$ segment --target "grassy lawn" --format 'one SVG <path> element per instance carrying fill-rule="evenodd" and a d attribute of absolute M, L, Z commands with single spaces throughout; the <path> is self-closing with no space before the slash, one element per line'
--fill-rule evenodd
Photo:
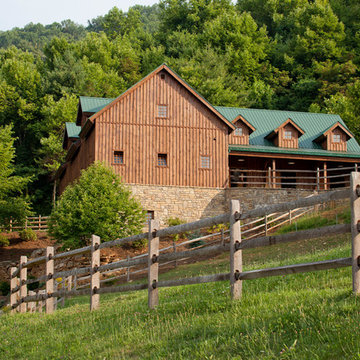
<path fill-rule="evenodd" d="M 260 359 L 360 359 L 360 299 L 353 295 L 351 289 L 351 268 L 302 274 L 284 277 L 275 277 L 244 282 L 242 300 L 233 302 L 229 299 L 229 282 L 187 286 L 159 290 L 160 306 L 151 312 L 147 308 L 147 291 L 106 295 L 101 297 L 101 309 L 90 314 L 88 297 L 69 299 L 65 308 L 57 310 L 53 315 L 37 314 L 27 314 L 7 315 L 0 317 L 0 329 L 2 336 L 0 347 L 0 359 L 7 359 Z M 248 269 L 350 256 L 350 235 L 244 251 L 245 268 Z M 208 261 L 182 266 L 160 276 L 165 279 L 228 271 L 228 257 L 224 254 Z"/>

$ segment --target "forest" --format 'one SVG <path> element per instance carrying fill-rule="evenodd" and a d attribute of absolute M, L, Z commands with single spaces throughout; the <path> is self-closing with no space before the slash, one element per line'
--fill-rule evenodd
<path fill-rule="evenodd" d="M 79 96 L 116 97 L 164 61 L 210 102 L 214 105 L 332 113 L 340 114 L 356 137 L 360 141 L 360 4 L 358 0 L 238 0 L 236 4 L 228 0 L 162 0 L 153 6 L 132 6 L 126 13 L 115 7 L 106 14 L 89 20 L 86 27 L 67 20 L 49 25 L 29 24 L 24 27 L 0 32 L 0 205 L 0 218 L 7 218 L 11 212 L 32 212 L 46 215 L 51 211 L 53 175 L 64 159 L 62 147 L 64 123 L 75 120 Z"/>

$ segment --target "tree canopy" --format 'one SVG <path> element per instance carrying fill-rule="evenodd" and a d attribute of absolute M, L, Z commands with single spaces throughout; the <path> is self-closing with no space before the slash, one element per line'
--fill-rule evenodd
<path fill-rule="evenodd" d="M 87 28 L 67 20 L 49 25 L 34 24 L 0 33 L 0 126 L 12 125 L 14 130 L 16 155 L 15 169 L 16 175 L 34 178 L 28 189 L 36 212 L 48 213 L 51 208 L 51 175 L 65 157 L 61 149 L 63 122 L 75 120 L 78 96 L 116 97 L 165 61 L 190 84 L 214 105 L 219 105 L 301 111 L 338 112 L 360 141 L 358 92 L 360 55 L 360 7 L 357 0 L 238 0 L 236 4 L 228 0 L 162 0 L 153 6 L 137 5 L 124 12 L 115 7 L 106 14 L 89 20 Z"/>

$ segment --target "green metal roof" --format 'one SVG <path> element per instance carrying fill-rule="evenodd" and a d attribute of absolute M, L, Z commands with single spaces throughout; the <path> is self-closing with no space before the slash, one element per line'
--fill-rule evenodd
<path fill-rule="evenodd" d="M 99 111 L 114 100 L 116 99 L 114 98 L 106 98 L 92 97 L 88 97 L 80 96 L 80 100 L 81 108 L 83 112 L 95 113 Z"/>
<path fill-rule="evenodd" d="M 313 141 L 326 131 L 333 125 L 338 122 L 348 129 L 339 115 L 276 110 L 266 110 L 216 106 L 217 110 L 230 121 L 233 121 L 237 116 L 241 115 L 257 129 L 249 137 L 249 146 L 230 145 L 230 150 L 245 151 L 252 151 L 282 153 L 290 154 L 295 152 L 299 154 L 320 155 L 350 157 L 356 157 L 360 156 L 360 147 L 355 138 L 349 139 L 347 143 L 347 152 L 335 152 L 323 150 L 320 145 Z M 284 148 L 275 147 L 271 141 L 265 139 L 265 136 L 278 127 L 289 118 L 290 118 L 301 128 L 306 132 L 299 138 L 299 149 L 292 150 Z"/>
<path fill-rule="evenodd" d="M 66 131 L 68 138 L 78 138 L 79 136 L 80 130 L 81 132 L 81 127 L 76 125 L 76 123 L 70 122 L 66 122 L 65 125 Z"/>
<path fill-rule="evenodd" d="M 320 149 L 299 149 L 281 148 L 274 146 L 267 146 L 245 145 L 229 145 L 229 152 L 235 151 L 242 152 L 248 152 L 271 153 L 276 154 L 299 155 L 319 156 L 328 157 L 355 158 L 360 158 L 360 152 L 349 152 L 331 151 Z"/>

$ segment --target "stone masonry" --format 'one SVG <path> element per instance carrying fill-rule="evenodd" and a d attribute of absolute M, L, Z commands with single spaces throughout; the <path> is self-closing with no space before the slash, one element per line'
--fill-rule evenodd
<path fill-rule="evenodd" d="M 135 197 L 139 200 L 146 211 L 154 211 L 154 217 L 159 220 L 161 227 L 167 227 L 167 219 L 177 217 L 187 222 L 195 221 L 199 219 L 219 215 L 228 211 L 230 199 L 237 199 L 241 201 L 242 207 L 245 211 L 251 209 L 268 204 L 280 203 L 298 199 L 313 194 L 312 190 L 288 189 L 245 188 L 229 188 L 225 189 L 217 188 L 184 187 L 170 186 L 146 185 L 131 185 L 130 183 L 129 187 Z"/>

